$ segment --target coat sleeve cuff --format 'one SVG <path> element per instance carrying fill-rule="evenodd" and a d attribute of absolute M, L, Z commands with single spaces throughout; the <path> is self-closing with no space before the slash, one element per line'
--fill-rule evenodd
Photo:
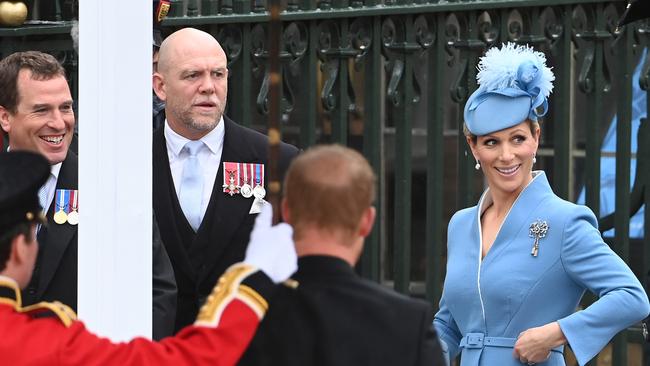
<path fill-rule="evenodd" d="M 576 312 L 570 316 L 563 319 L 558 320 L 558 323 L 577 361 L 580 366 L 585 365 L 598 354 L 598 352 L 607 344 L 596 344 L 589 342 L 585 342 L 584 327 L 581 332 L 581 327 L 572 320 L 573 315 L 577 314 Z M 591 339 L 592 342 L 597 340 Z"/>
<path fill-rule="evenodd" d="M 238 300 L 244 303 L 257 315 L 258 319 L 262 319 L 268 310 L 268 300 L 272 295 L 275 290 L 275 286 L 269 277 L 255 267 L 244 263 L 237 263 L 233 265 L 221 276 L 213 290 L 202 307 L 194 324 L 201 326 L 217 326 L 224 311 L 233 301 Z"/>
<path fill-rule="evenodd" d="M 257 270 L 242 280 L 239 291 L 241 296 L 247 296 L 252 299 L 256 299 L 260 304 L 264 304 L 264 313 L 268 308 L 268 302 L 276 291 L 277 286 L 262 270 Z"/>

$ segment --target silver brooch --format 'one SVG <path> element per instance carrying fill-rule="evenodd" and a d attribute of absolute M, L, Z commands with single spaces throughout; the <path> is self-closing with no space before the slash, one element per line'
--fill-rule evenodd
<path fill-rule="evenodd" d="M 549 228 L 547 222 L 539 219 L 531 223 L 529 230 L 529 237 L 534 238 L 534 244 L 531 251 L 531 256 L 537 257 L 539 249 L 539 240 L 545 237 Z"/>

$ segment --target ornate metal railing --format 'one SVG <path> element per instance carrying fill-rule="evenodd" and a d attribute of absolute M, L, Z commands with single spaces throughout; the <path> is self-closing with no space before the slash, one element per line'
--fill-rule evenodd
<path fill-rule="evenodd" d="M 648 168 L 636 169 L 636 177 L 630 175 L 630 163 L 648 166 L 648 127 L 641 123 L 638 154 L 631 153 L 632 126 L 633 70 L 649 40 L 650 24 L 641 22 L 616 30 L 616 23 L 625 5 L 624 1 L 574 0 L 464 1 L 433 2 L 398 0 L 286 0 L 281 17 L 283 24 L 280 55 L 282 74 L 282 127 L 284 139 L 302 148 L 321 142 L 337 142 L 357 148 L 365 154 L 379 175 L 378 221 L 364 253 L 359 270 L 368 278 L 393 285 L 400 292 L 424 296 L 435 305 L 440 297 L 445 264 L 446 226 L 454 211 L 475 204 L 484 184 L 480 175 L 473 170 L 473 163 L 462 133 L 462 107 L 475 86 L 477 60 L 488 47 L 507 41 L 528 44 L 546 53 L 557 77 L 549 113 L 542 122 L 542 139 L 536 168 L 546 170 L 557 194 L 574 202 L 584 186 L 587 205 L 596 213 L 601 213 L 601 152 L 603 137 L 616 114 L 616 215 L 602 222 L 616 228 L 611 244 L 643 280 L 650 267 L 649 235 L 631 240 L 628 231 L 631 210 L 650 200 L 647 194 Z M 164 24 L 166 33 L 185 26 L 199 27 L 215 35 L 227 52 L 230 70 L 228 115 L 238 122 L 264 131 L 268 109 L 268 14 L 265 0 L 175 0 Z M 50 42 L 42 43 L 24 27 L 16 30 L 0 29 L 0 52 L 4 55 L 18 48 L 38 48 L 55 51 Z M 628 365 L 627 342 L 639 343 L 638 332 L 625 332 L 615 338 L 611 365 Z M 646 59 L 639 81 L 643 90 L 648 90 L 650 62 Z M 630 195 L 631 180 L 636 182 L 634 194 Z M 64 34 L 69 26 L 64 23 L 58 29 Z M 650 222 L 647 210 L 644 223 Z"/>

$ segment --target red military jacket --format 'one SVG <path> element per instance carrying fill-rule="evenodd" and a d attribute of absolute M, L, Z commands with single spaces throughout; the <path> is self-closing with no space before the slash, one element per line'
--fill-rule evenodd
<path fill-rule="evenodd" d="M 275 287 L 267 276 L 253 267 L 245 264 L 234 264 L 221 278 L 198 315 L 195 323 L 183 329 L 175 336 L 155 342 L 142 338 L 137 338 L 127 343 L 113 343 L 88 331 L 82 322 L 76 320 L 74 312 L 65 305 L 58 303 L 41 303 L 26 307 L 21 306 L 20 292 L 14 280 L 0 275 L 0 364 L 16 366 L 25 365 L 116 365 L 120 366 L 137 365 L 205 365 L 218 366 L 233 365 L 237 362 L 253 336 L 261 319 L 266 312 L 268 305 L 262 293 L 269 294 Z"/>

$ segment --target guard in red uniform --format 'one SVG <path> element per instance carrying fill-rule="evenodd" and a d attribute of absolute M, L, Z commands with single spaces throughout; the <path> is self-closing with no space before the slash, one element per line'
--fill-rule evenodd
<path fill-rule="evenodd" d="M 38 249 L 35 232 L 37 225 L 44 223 L 37 193 L 46 180 L 50 170 L 48 162 L 40 155 L 26 152 L 10 152 L 0 155 L 0 340 L 0 362 L 4 365 L 120 365 L 206 365 L 219 366 L 235 364 L 247 346 L 267 308 L 267 299 L 275 289 L 275 284 L 284 280 L 296 269 L 296 257 L 291 238 L 292 230 L 286 223 L 271 227 L 271 209 L 266 206 L 256 221 L 244 262 L 233 265 L 219 280 L 200 312 L 194 324 L 185 328 L 174 337 L 166 338 L 160 342 L 153 342 L 143 338 L 137 338 L 127 343 L 115 343 L 90 333 L 66 305 L 59 303 L 41 303 L 22 308 L 19 288 L 29 282 Z"/>

